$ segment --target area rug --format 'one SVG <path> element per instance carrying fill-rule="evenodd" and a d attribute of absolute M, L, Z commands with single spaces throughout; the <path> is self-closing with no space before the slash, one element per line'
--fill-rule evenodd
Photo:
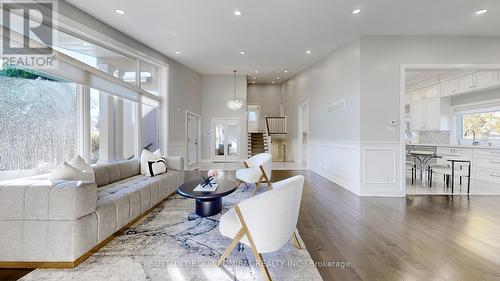
<path fill-rule="evenodd" d="M 239 243 L 222 268 L 216 265 L 217 260 L 232 240 L 220 235 L 218 227 L 220 215 L 204 218 L 194 215 L 194 200 L 175 195 L 166 201 L 100 250 L 74 269 L 37 269 L 20 280 L 114 280 L 118 281 L 165 280 L 181 281 L 186 280 L 264 280 L 250 248 Z M 296 250 L 291 241 L 278 251 L 263 255 L 273 280 L 322 280 L 306 248 Z M 223 198 L 223 213 L 240 201 L 250 197 L 254 187 L 242 186 L 232 194 Z M 303 247 L 304 242 L 298 237 Z"/>

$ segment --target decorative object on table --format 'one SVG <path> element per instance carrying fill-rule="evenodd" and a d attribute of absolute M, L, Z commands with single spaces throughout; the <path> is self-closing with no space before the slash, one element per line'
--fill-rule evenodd
<path fill-rule="evenodd" d="M 146 175 L 153 177 L 158 175 L 163 174 L 167 172 L 166 160 L 165 157 L 160 157 L 160 159 L 151 161 L 147 161 L 148 165 L 148 169 L 146 171 Z"/>
<path fill-rule="evenodd" d="M 203 181 L 194 189 L 194 191 L 203 192 L 210 192 L 215 191 L 218 187 L 219 186 L 216 182 L 216 178 L 209 176 L 210 177 L 206 177 L 202 176 Z"/>
<path fill-rule="evenodd" d="M 177 193 L 185 197 L 196 199 L 196 214 L 203 217 L 212 216 L 221 212 L 222 208 L 222 197 L 223 197 L 232 193 L 238 188 L 236 182 L 223 179 L 218 179 L 217 183 L 212 185 L 212 187 L 202 187 L 199 180 L 190 181 L 178 186 Z"/>
<path fill-rule="evenodd" d="M 207 172 L 207 176 L 216 178 L 217 177 L 219 176 L 219 171 L 216 169 L 212 169 Z"/>
<path fill-rule="evenodd" d="M 244 102 L 241 100 L 236 98 L 236 70 L 234 70 L 233 73 L 234 91 L 233 99 L 231 99 L 227 102 L 227 106 L 230 110 L 235 111 L 240 110 L 243 106 Z"/>

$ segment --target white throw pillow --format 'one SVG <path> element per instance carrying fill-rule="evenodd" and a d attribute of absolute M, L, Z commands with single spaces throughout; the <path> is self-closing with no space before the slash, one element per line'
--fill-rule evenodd
<path fill-rule="evenodd" d="M 66 162 L 64 161 L 55 168 L 50 174 L 48 178 L 50 180 L 63 180 L 84 181 L 94 181 L 94 177 L 89 174 L 82 171 L 72 166 Z"/>
<path fill-rule="evenodd" d="M 95 182 L 95 176 L 93 168 L 79 155 L 78 155 L 68 162 L 68 164 L 82 171 L 87 174 L 91 181 Z"/>
<path fill-rule="evenodd" d="M 148 161 L 148 167 L 146 170 L 146 175 L 153 177 L 167 172 L 166 161 L 164 157 L 159 158 L 161 159 L 150 161 Z"/>
<path fill-rule="evenodd" d="M 155 161 L 161 158 L 161 153 L 159 149 L 158 149 L 154 152 L 152 152 L 146 149 L 143 149 L 141 155 L 141 173 L 143 174 L 147 174 L 148 166 L 148 161 Z"/>

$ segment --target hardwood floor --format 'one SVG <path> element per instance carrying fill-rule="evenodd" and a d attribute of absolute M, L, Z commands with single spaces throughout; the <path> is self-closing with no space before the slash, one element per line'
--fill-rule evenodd
<path fill-rule="evenodd" d="M 318 268 L 324 280 L 500 280 L 500 202 L 500 196 L 453 196 L 410 196 L 406 198 L 388 198 L 358 197 L 333 183 L 312 172 L 273 171 L 273 181 L 297 174 L 304 174 L 306 178 L 298 229 L 314 261 L 330 260 L 337 261 L 349 261 L 351 265 L 350 269 L 328 268 Z"/>
<path fill-rule="evenodd" d="M 305 176 L 305 185 L 298 226 L 299 232 L 315 262 L 350 262 L 347 268 L 317 266 L 324 280 L 495 280 L 500 280 L 500 196 L 412 196 L 405 198 L 385 198 L 359 197 L 311 171 L 273 171 L 272 181 L 277 181 L 299 173 Z M 13 274 L 26 274 L 18 270 L 8 272 L 0 269 L 0 280 L 16 280 Z M 186 180 L 198 178 L 201 172 L 191 171 L 186 174 Z M 228 178 L 234 178 L 234 171 L 225 173 Z"/>

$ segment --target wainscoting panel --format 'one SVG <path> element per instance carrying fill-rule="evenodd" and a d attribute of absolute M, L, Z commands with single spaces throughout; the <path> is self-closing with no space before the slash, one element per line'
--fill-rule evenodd
<path fill-rule="evenodd" d="M 359 144 L 354 142 L 331 142 L 309 141 L 308 146 L 308 158 L 307 162 L 311 170 L 336 183 L 359 196 L 360 155 Z"/>
<path fill-rule="evenodd" d="M 366 184 L 395 184 L 396 172 L 395 168 L 396 166 L 396 150 L 393 148 L 364 148 L 363 151 L 364 163 L 364 167 L 363 182 Z"/>
<path fill-rule="evenodd" d="M 394 142 L 363 142 L 360 144 L 361 150 L 361 175 L 360 196 L 367 196 L 398 197 L 403 196 L 400 171 L 401 169 L 401 144 Z"/>

